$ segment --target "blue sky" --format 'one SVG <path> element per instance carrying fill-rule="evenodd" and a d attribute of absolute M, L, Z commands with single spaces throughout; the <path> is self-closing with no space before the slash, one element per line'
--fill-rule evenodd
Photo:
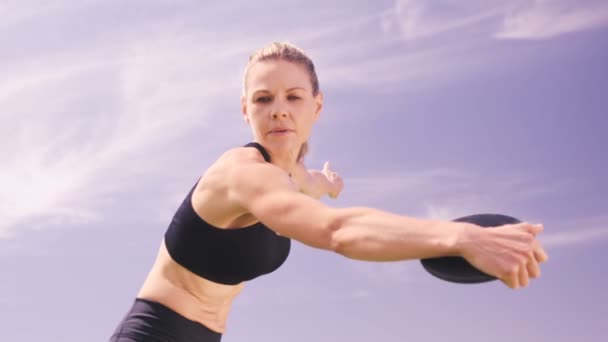
<path fill-rule="evenodd" d="M 602 341 L 608 337 L 603 326 L 608 319 L 605 270 L 597 260 L 606 260 L 608 243 L 606 127 L 608 56 L 608 5 L 602 0 L 432 1 L 235 1 L 212 5 L 194 1 L 6 1 L 0 4 L 0 266 L 0 341 L 105 341 L 131 303 L 153 261 L 162 235 L 175 209 L 201 172 L 224 150 L 250 141 L 250 132 L 240 116 L 239 101 L 242 71 L 250 51 L 275 40 L 287 40 L 305 49 L 315 61 L 326 102 L 312 139 L 308 165 L 319 169 L 326 159 L 344 176 L 345 188 L 339 200 L 322 200 L 334 206 L 367 205 L 411 216 L 450 219 L 474 213 L 499 212 L 546 225 L 541 239 L 551 256 L 541 277 L 524 290 L 512 291 L 497 282 L 470 286 L 445 283 L 426 274 L 418 262 L 372 263 L 354 261 L 295 243 L 290 258 L 279 271 L 249 283 L 234 303 L 224 341 L 436 341 L 447 336 L 455 341 Z"/>

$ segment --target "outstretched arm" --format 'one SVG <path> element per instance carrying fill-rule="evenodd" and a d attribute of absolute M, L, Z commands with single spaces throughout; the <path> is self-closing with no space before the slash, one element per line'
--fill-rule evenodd
<path fill-rule="evenodd" d="M 280 170 L 270 165 L 261 163 L 234 168 L 229 182 L 233 185 L 232 198 L 243 210 L 252 214 L 271 229 L 282 235 L 299 241 L 310 246 L 333 251 L 349 258 L 372 261 L 389 261 L 426 258 L 452 255 L 462 256 L 481 270 L 499 278 L 510 287 L 515 288 L 527 284 L 527 279 L 536 275 L 538 263 L 547 259 L 546 255 L 536 240 L 536 235 L 542 231 L 542 227 L 524 223 L 495 228 L 485 229 L 466 223 L 415 218 L 366 207 L 332 208 L 297 191 L 295 184 Z"/>

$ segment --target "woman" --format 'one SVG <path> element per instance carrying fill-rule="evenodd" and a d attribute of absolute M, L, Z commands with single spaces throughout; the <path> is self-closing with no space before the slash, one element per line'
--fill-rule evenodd
<path fill-rule="evenodd" d="M 452 255 L 462 256 L 479 269 L 500 278 L 510 289 L 528 285 L 529 279 L 540 276 L 539 264 L 548 258 L 534 236 L 542 231 L 542 226 L 525 223 L 482 229 L 471 224 L 412 218 L 366 207 L 332 208 L 317 200 L 323 195 L 338 196 L 343 186 L 341 178 L 326 163 L 322 171 L 306 171 L 303 161 L 312 127 L 322 111 L 323 99 L 313 63 L 300 49 L 285 43 L 275 43 L 252 54 L 246 68 L 241 102 L 243 118 L 250 126 L 253 134 L 253 143 L 224 152 L 200 177 L 175 214 L 162 242 L 154 265 L 136 297 L 134 304 L 112 336 L 112 341 L 182 341 L 219 342 L 224 332 L 232 301 L 241 291 L 245 282 L 276 270 L 288 257 L 292 238 L 312 247 L 328 250 L 352 259 L 375 261 L 393 261 Z"/>

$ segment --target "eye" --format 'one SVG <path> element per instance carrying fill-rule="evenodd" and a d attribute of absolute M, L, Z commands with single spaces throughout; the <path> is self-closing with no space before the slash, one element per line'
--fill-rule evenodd
<path fill-rule="evenodd" d="M 288 100 L 297 100 L 301 98 L 295 95 L 289 95 L 288 98 Z"/>
<path fill-rule="evenodd" d="M 270 96 L 261 96 L 254 100 L 254 102 L 263 103 L 267 103 L 271 101 L 272 100 Z"/>

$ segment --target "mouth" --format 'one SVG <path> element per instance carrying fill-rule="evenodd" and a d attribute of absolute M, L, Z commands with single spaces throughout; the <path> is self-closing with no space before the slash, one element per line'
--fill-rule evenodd
<path fill-rule="evenodd" d="M 279 135 L 287 134 L 293 132 L 293 130 L 287 129 L 274 129 L 270 131 L 269 130 L 268 134 Z"/>

